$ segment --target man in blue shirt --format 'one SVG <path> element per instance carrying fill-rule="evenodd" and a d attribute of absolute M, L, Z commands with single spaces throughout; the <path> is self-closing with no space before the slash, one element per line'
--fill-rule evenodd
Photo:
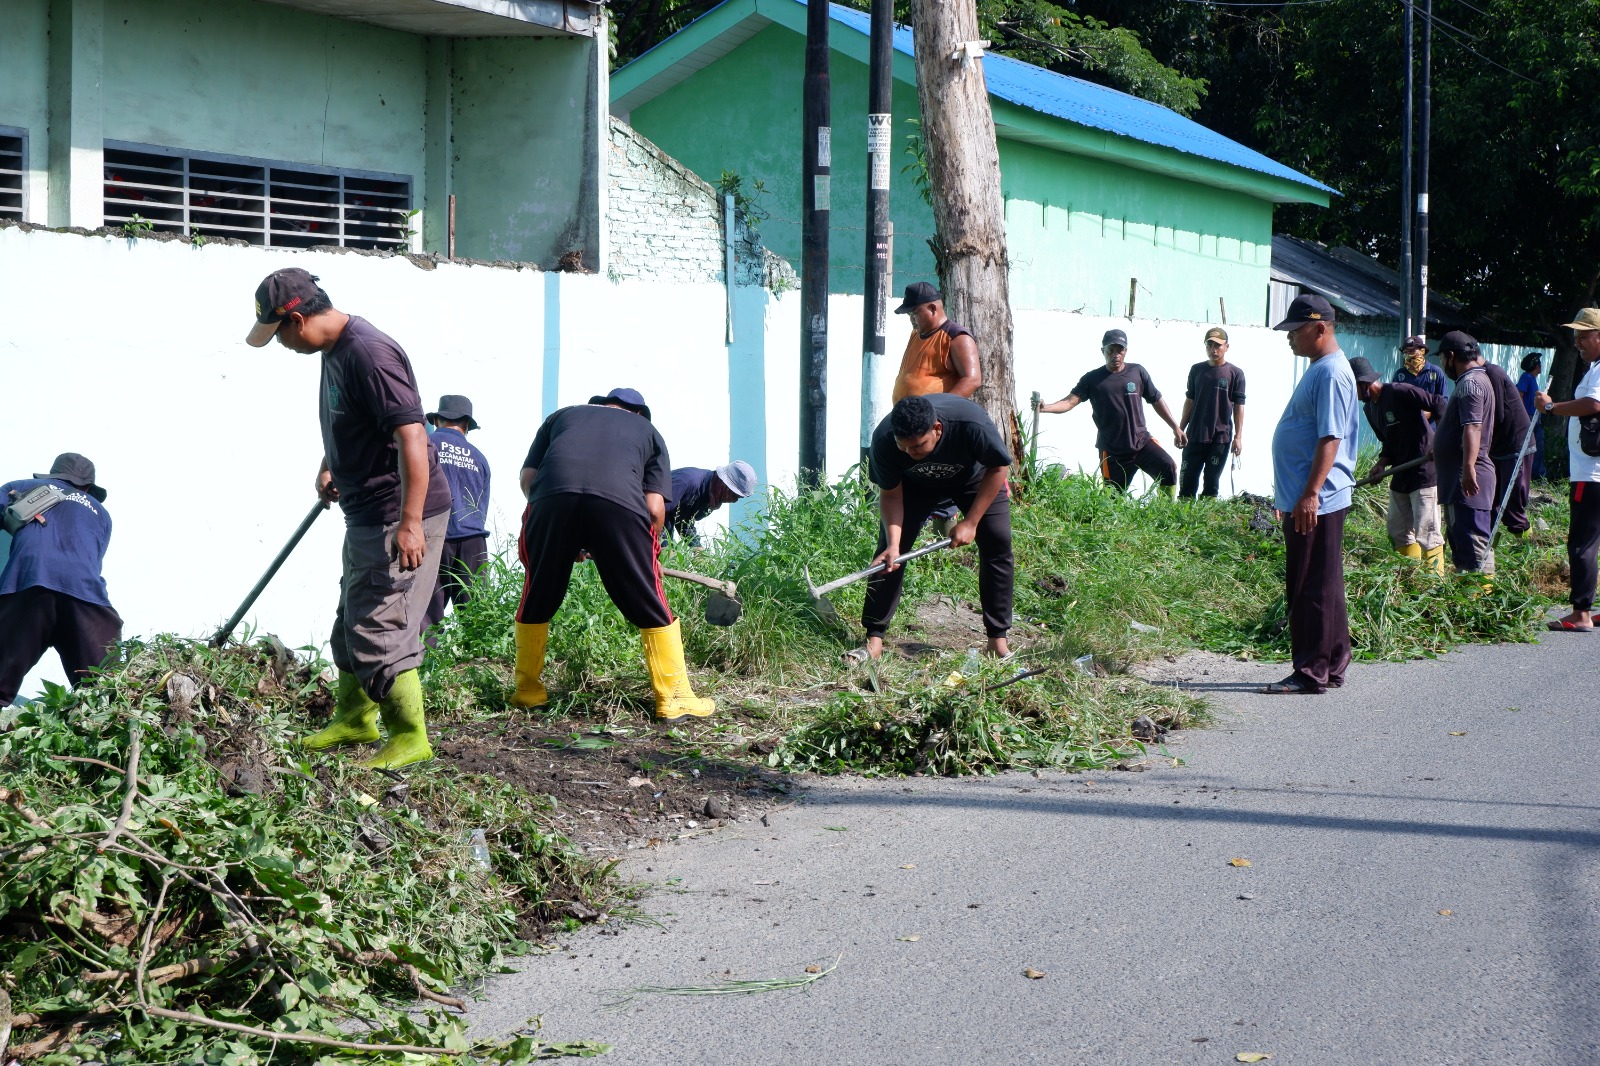
<path fill-rule="evenodd" d="M 1445 378 L 1439 367 L 1426 360 L 1427 342 L 1423 335 L 1407 337 L 1400 347 L 1401 364 L 1392 377 L 1392 382 L 1413 385 L 1434 396 L 1442 397 L 1445 393 Z"/>
<path fill-rule="evenodd" d="M 1542 372 L 1542 352 L 1531 351 L 1526 353 L 1521 362 L 1522 373 L 1517 383 L 1517 388 L 1523 406 L 1530 419 L 1538 419 L 1534 398 L 1540 390 L 1539 377 Z M 1532 457 L 1532 478 L 1543 480 L 1547 477 L 1545 465 L 1545 442 L 1544 429 L 1541 420 L 1534 432 L 1534 453 Z"/>
<path fill-rule="evenodd" d="M 758 480 L 753 467 L 743 460 L 736 460 L 713 470 L 689 467 L 673 469 L 671 473 L 672 498 L 667 501 L 666 532 L 696 547 L 702 545 L 695 524 L 724 505 L 749 496 L 755 490 Z"/>
<path fill-rule="evenodd" d="M 440 469 L 449 484 L 453 501 L 441 556 L 439 574 L 423 621 L 424 641 L 431 649 L 438 639 L 432 628 L 443 618 L 450 603 L 459 607 L 468 602 L 473 581 L 488 559 L 488 537 L 485 523 L 490 493 L 490 467 L 481 451 L 467 441 L 467 433 L 478 428 L 470 399 L 463 395 L 444 395 L 437 411 L 425 415 L 434 432 L 429 442 L 437 452 Z"/>
<path fill-rule="evenodd" d="M 1275 507 L 1283 522 L 1287 550 L 1286 597 L 1294 672 L 1261 691 L 1272 694 L 1319 694 L 1342 685 L 1351 656 L 1342 555 L 1343 529 L 1352 499 L 1359 427 L 1359 407 L 1355 377 L 1335 335 L 1333 307 L 1319 295 L 1307 294 L 1296 298 L 1276 330 L 1285 331 L 1292 353 L 1311 361 L 1280 418 L 1273 440 Z"/>
<path fill-rule="evenodd" d="M 55 649 L 74 687 L 109 659 L 121 637 L 122 620 L 110 604 L 101 569 L 113 522 L 103 506 L 106 491 L 95 483 L 95 465 L 79 453 L 64 453 L 56 458 L 49 473 L 0 485 L 0 507 L 6 507 L 41 485 L 52 484 L 66 496 L 15 531 L 10 554 L 0 578 L 0 707 L 11 704 L 23 680 L 47 649 Z"/>

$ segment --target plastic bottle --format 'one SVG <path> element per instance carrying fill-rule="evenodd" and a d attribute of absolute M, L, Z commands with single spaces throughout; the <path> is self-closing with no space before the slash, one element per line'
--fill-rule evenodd
<path fill-rule="evenodd" d="M 489 848 L 486 841 L 485 831 L 480 827 L 471 831 L 469 843 L 469 849 L 472 860 L 479 866 L 485 870 L 492 869 L 492 862 Z"/>

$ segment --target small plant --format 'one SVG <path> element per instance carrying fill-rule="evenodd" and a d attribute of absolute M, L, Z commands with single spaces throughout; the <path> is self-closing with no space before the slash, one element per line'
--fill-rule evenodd
<path fill-rule="evenodd" d="M 198 227 L 192 226 L 189 235 L 190 242 L 193 247 L 200 247 L 209 242 L 207 236 L 200 231 Z"/>
<path fill-rule="evenodd" d="M 912 118 L 905 121 L 914 131 L 907 135 L 904 153 L 912 160 L 901 168 L 901 173 L 910 175 L 912 182 L 925 204 L 932 208 L 931 184 L 926 154 L 926 146 L 919 119 Z"/>
<path fill-rule="evenodd" d="M 129 238 L 146 237 L 154 231 L 154 222 L 136 212 L 124 221 L 120 228 L 122 233 Z"/>
<path fill-rule="evenodd" d="M 764 181 L 757 179 L 751 180 L 747 188 L 744 178 L 736 172 L 723 170 L 718 182 L 719 192 L 724 196 L 733 195 L 736 215 L 747 227 L 753 227 L 771 216 L 759 203 L 757 198 L 765 194 Z"/>

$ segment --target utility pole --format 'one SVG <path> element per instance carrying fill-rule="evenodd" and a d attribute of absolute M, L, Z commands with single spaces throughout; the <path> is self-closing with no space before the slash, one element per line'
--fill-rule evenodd
<path fill-rule="evenodd" d="M 892 108 L 893 0 L 872 0 L 869 53 L 869 83 L 867 125 L 868 167 L 864 285 L 863 356 L 861 382 L 860 444 L 863 463 L 868 457 L 873 433 L 881 417 L 877 400 L 879 367 L 886 352 L 887 305 L 892 287 L 892 228 L 889 205 L 893 124 Z"/>
<path fill-rule="evenodd" d="M 1017 421 L 1007 251 L 996 134 L 982 60 L 987 41 L 980 40 L 975 0 L 912 0 L 916 71 L 936 235 L 944 255 L 943 288 L 948 315 L 973 331 L 979 351 L 983 382 L 973 399 L 985 409 L 1016 456 L 1020 454 L 1020 425 Z"/>
<path fill-rule="evenodd" d="M 807 4 L 807 28 L 803 90 L 802 291 L 801 314 L 799 462 L 801 485 L 820 484 L 826 477 L 827 377 L 831 139 L 829 59 L 829 3 L 820 0 Z"/>
<path fill-rule="evenodd" d="M 1413 334 L 1413 295 L 1412 242 L 1413 220 L 1412 160 L 1414 113 L 1413 69 L 1414 65 L 1413 18 L 1412 0 L 1400 0 L 1402 15 L 1402 36 L 1404 61 L 1401 161 L 1401 197 L 1402 201 L 1399 266 L 1399 293 L 1401 308 L 1401 340 Z"/>
<path fill-rule="evenodd" d="M 1432 0 L 1422 0 L 1420 118 L 1418 133 L 1418 149 L 1415 250 L 1417 277 L 1417 296 L 1414 304 L 1419 333 L 1426 333 L 1429 284 L 1429 182 L 1430 158 Z"/>

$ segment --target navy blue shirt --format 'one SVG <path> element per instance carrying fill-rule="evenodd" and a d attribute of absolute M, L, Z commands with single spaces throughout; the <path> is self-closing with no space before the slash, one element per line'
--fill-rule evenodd
<path fill-rule="evenodd" d="M 700 542 L 694 525 L 715 510 L 710 500 L 715 470 L 687 467 L 671 470 L 671 496 L 666 502 L 666 528 L 674 535 L 697 547 Z"/>
<path fill-rule="evenodd" d="M 1441 369 L 1433 363 L 1425 361 L 1421 371 L 1413 376 L 1402 364 L 1392 376 L 1392 382 L 1413 385 L 1435 396 L 1444 396 L 1446 391 L 1446 379 Z"/>
<path fill-rule="evenodd" d="M 453 540 L 487 535 L 486 520 L 490 491 L 490 467 L 482 452 L 468 441 L 465 434 L 451 427 L 440 427 L 430 439 L 430 444 L 437 450 L 439 466 L 449 484 L 453 501 L 446 539 Z"/>
<path fill-rule="evenodd" d="M 52 484 L 68 495 L 44 513 L 44 525 L 32 520 L 14 534 L 9 558 L 0 574 L 0 596 L 35 587 L 46 588 L 92 604 L 111 607 L 101 570 L 113 523 L 103 504 L 70 483 L 59 479 L 24 479 L 0 486 L 0 504 L 8 505 L 16 498 L 41 485 Z"/>
<path fill-rule="evenodd" d="M 359 317 L 352 316 L 338 339 L 322 359 L 319 411 L 326 460 L 348 525 L 387 524 L 401 518 L 401 489 L 398 446 L 392 436 L 399 426 L 424 423 L 422 404 L 409 358 L 395 341 Z M 440 475 L 437 459 L 429 448 L 426 496 L 422 517 L 433 517 L 451 508 L 450 484 Z"/>

